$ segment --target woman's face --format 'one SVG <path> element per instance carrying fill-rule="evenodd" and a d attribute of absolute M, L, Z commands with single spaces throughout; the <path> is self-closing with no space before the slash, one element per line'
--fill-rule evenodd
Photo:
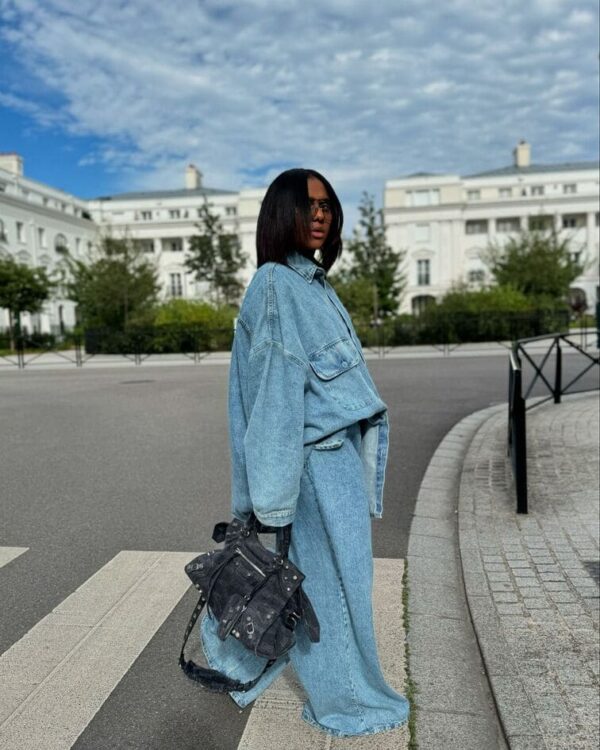
<path fill-rule="evenodd" d="M 329 196 L 325 187 L 321 181 L 314 177 L 308 177 L 308 194 L 311 207 L 311 214 L 308 237 L 302 239 L 304 248 L 313 251 L 322 247 L 326 240 L 330 230 L 332 216 Z"/>

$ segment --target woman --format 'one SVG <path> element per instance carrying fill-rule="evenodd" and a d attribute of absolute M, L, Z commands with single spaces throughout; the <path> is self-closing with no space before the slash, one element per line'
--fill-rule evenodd
<path fill-rule="evenodd" d="M 247 288 L 237 321 L 229 378 L 229 423 L 232 476 L 232 512 L 244 521 L 252 511 L 266 526 L 292 525 L 290 558 L 307 577 L 303 585 L 320 620 L 321 641 L 314 645 L 299 626 L 296 646 L 269 670 L 251 691 L 229 693 L 238 706 L 247 706 L 272 682 L 290 661 L 308 697 L 301 718 L 323 731 L 336 736 L 367 735 L 391 729 L 408 721 L 409 702 L 386 684 L 378 660 L 372 617 L 372 578 L 371 517 L 381 517 L 389 429 L 387 411 L 370 376 L 349 315 L 325 276 L 341 253 L 342 210 L 335 192 L 324 177 L 312 170 L 294 169 L 282 173 L 270 186 L 263 201 L 257 225 L 257 270 Z M 207 615 L 200 630 L 208 664 L 239 680 L 248 681 L 259 674 L 265 663 L 233 639 L 218 640 L 215 622 Z"/>

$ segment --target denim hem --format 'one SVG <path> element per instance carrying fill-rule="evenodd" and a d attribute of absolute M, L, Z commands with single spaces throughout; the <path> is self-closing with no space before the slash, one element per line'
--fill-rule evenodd
<path fill-rule="evenodd" d="M 199 638 L 201 646 L 203 652 L 207 663 L 210 668 L 221 672 L 222 671 L 213 658 L 211 654 L 206 647 L 202 636 L 202 632 L 200 632 L 200 638 Z M 250 701 L 245 703 L 240 703 L 234 697 L 232 693 L 240 691 L 232 691 L 230 692 L 224 691 L 238 707 L 244 709 L 254 701 Z M 207 612 L 203 617 L 209 616 Z M 200 631 L 201 627 L 199 627 Z"/>
<path fill-rule="evenodd" d="M 346 732 L 339 730 L 326 727 L 312 719 L 307 714 L 305 706 L 301 714 L 301 719 L 310 725 L 327 734 L 339 737 L 362 736 L 380 733 L 401 727 L 407 724 L 409 719 L 409 715 L 403 720 L 386 724 L 377 725 L 364 731 L 356 732 Z"/>

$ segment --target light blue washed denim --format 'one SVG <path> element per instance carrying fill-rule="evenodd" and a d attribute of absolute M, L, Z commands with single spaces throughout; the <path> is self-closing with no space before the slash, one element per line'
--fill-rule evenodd
<path fill-rule="evenodd" d="M 351 319 L 318 264 L 296 252 L 289 257 L 288 265 L 268 263 L 259 268 L 246 291 L 237 322 L 229 379 L 229 428 L 232 463 L 232 511 L 244 520 L 253 508 L 260 521 L 275 527 L 293 522 L 290 557 L 306 575 L 304 586 L 320 621 L 321 641 L 313 645 L 299 626 L 297 645 L 265 674 L 251 692 L 230 692 L 230 697 L 242 708 L 257 698 L 290 661 L 308 697 L 301 718 L 323 731 L 340 737 L 381 732 L 406 723 L 409 711 L 408 701 L 385 684 L 377 656 L 372 613 L 372 557 L 370 517 L 381 517 L 389 428 L 387 409 L 370 376 Z M 203 650 L 209 665 L 236 679 L 247 681 L 261 673 L 265 662 L 230 637 L 223 642 L 216 636 L 216 621 L 208 614 L 200 625 Z"/>
<path fill-rule="evenodd" d="M 308 257 L 294 251 L 289 257 L 287 265 L 271 262 L 262 265 L 255 273 L 245 293 L 236 326 L 230 369 L 228 402 L 232 481 L 232 513 L 240 519 L 246 519 L 252 509 L 261 522 L 275 526 L 286 525 L 294 520 L 302 473 L 305 447 L 359 420 L 364 420 L 365 431 L 361 447 L 361 460 L 366 481 L 370 516 L 380 518 L 383 512 L 383 490 L 389 438 L 388 413 L 367 368 L 360 343 L 349 315 L 327 278 L 324 269 Z"/>
<path fill-rule="evenodd" d="M 305 574 L 304 589 L 310 598 L 320 622 L 321 640 L 316 644 L 311 643 L 300 625 L 297 631 L 298 642 L 288 655 L 280 658 L 250 692 L 231 692 L 230 696 L 242 708 L 261 694 L 290 661 L 307 695 L 302 714 L 304 720 L 322 731 L 335 736 L 367 735 L 385 731 L 406 723 L 409 715 L 409 701 L 386 684 L 378 660 L 373 624 L 372 601 L 372 559 L 370 515 L 361 458 L 362 436 L 361 423 L 357 422 L 305 448 L 299 495 L 292 532 L 290 558 Z M 202 646 L 209 665 L 236 679 L 247 681 L 259 675 L 266 662 L 232 639 L 221 642 L 216 633 L 218 623 L 207 615 L 201 622 Z"/>

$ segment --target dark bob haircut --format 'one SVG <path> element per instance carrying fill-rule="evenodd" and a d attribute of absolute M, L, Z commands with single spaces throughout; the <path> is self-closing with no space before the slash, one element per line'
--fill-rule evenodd
<path fill-rule="evenodd" d="M 320 173 L 310 169 L 294 168 L 281 173 L 270 185 L 263 200 L 258 218 L 256 238 L 257 252 L 257 268 L 267 262 L 272 261 L 285 264 L 287 256 L 294 250 L 302 250 L 301 236 L 310 234 L 310 204 L 308 194 L 308 178 L 313 177 L 321 181 L 327 190 L 332 211 L 330 230 L 322 249 L 322 266 L 328 271 L 340 255 L 342 248 L 342 239 L 343 213 L 338 197 L 330 184 Z"/>

